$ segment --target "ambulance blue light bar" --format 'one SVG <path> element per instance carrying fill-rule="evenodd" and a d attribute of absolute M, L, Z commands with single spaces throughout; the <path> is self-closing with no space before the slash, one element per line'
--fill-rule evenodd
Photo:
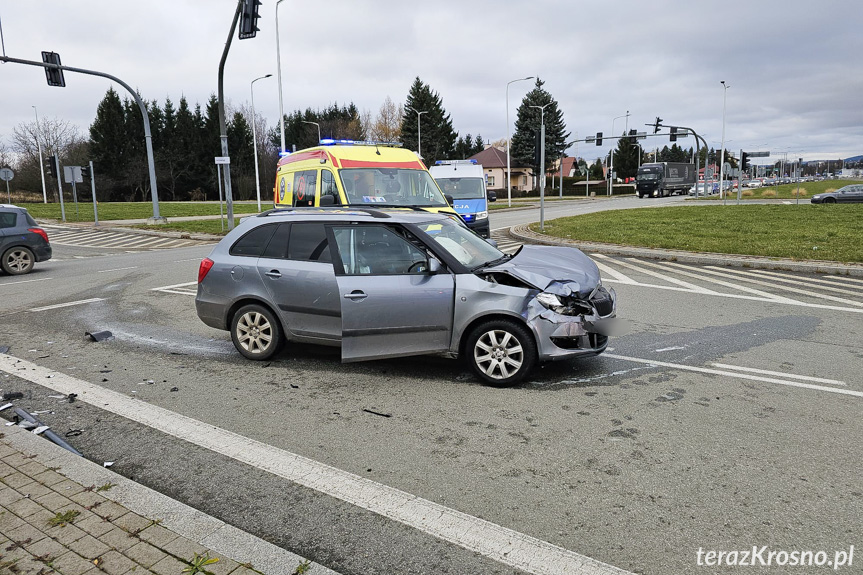
<path fill-rule="evenodd" d="M 387 142 L 365 141 L 360 141 L 345 139 L 321 139 L 319 144 L 323 146 L 338 145 L 351 145 L 374 146 L 402 147 L 402 143 L 398 142 Z"/>
<path fill-rule="evenodd" d="M 442 165 L 463 164 L 471 164 L 475 165 L 478 164 L 478 161 L 474 159 L 468 160 L 439 160 L 435 162 L 435 165 Z"/>

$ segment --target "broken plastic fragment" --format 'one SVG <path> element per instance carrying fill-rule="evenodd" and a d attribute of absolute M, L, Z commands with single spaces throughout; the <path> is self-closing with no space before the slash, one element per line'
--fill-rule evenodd
<path fill-rule="evenodd" d="M 100 331 L 98 332 L 85 332 L 85 336 L 89 337 L 92 341 L 96 342 L 100 342 L 109 339 L 113 338 L 112 332 L 108 331 Z"/>
<path fill-rule="evenodd" d="M 42 425 L 33 429 L 33 434 L 39 435 L 46 431 L 50 429 L 50 427 L 46 425 Z"/>
<path fill-rule="evenodd" d="M 103 467 L 108 468 L 112 466 L 113 466 L 114 462 L 112 461 L 107 461 L 103 463 Z"/>
<path fill-rule="evenodd" d="M 0 346 L 0 353 L 5 354 L 9 352 L 10 348 L 9 346 Z"/>

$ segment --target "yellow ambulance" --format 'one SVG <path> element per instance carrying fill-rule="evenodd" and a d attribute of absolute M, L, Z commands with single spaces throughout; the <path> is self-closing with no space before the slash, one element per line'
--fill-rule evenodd
<path fill-rule="evenodd" d="M 458 216 L 416 153 L 391 144 L 326 139 L 320 141 L 321 145 L 285 155 L 278 163 L 274 194 L 274 207 L 348 206 L 417 208 Z"/>

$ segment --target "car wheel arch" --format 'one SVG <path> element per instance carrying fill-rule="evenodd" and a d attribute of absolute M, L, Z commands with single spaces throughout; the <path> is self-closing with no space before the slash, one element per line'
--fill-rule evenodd
<path fill-rule="evenodd" d="M 525 328 L 532 338 L 538 356 L 539 344 L 537 334 L 521 315 L 497 312 L 477 316 L 473 318 L 463 327 L 459 336 L 458 353 L 461 358 L 466 353 L 465 349 L 468 339 L 476 327 L 481 324 L 489 321 L 500 320 L 513 321 Z"/>
<path fill-rule="evenodd" d="M 278 320 L 284 334 L 289 333 L 282 317 L 278 310 L 274 309 L 270 303 L 262 299 L 252 297 L 244 296 L 231 304 L 227 311 L 223 320 L 227 330 L 230 330 L 233 319 L 237 312 L 245 306 L 253 304 L 262 306 L 272 313 L 274 317 Z"/>

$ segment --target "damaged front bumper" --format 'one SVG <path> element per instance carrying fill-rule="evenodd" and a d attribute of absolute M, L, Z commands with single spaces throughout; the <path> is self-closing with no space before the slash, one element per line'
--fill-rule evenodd
<path fill-rule="evenodd" d="M 619 328 L 616 318 L 616 292 L 612 289 L 601 288 L 597 298 L 589 300 L 591 312 L 582 314 L 560 313 L 545 306 L 536 299 L 530 302 L 528 306 L 527 322 L 537 337 L 539 361 L 549 361 L 567 359 L 580 356 L 596 355 L 604 352 L 608 344 L 608 336 L 614 334 Z"/>

